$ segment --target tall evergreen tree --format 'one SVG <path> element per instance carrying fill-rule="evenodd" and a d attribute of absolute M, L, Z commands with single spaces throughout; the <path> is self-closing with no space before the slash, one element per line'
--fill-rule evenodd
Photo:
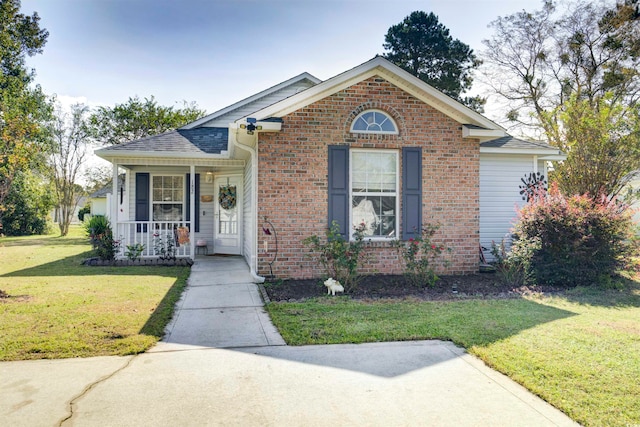
<path fill-rule="evenodd" d="M 472 73 L 481 63 L 476 57 L 471 48 L 459 40 L 452 37 L 446 27 L 440 23 L 436 15 L 422 11 L 414 11 L 400 23 L 389 28 L 383 46 L 388 52 L 382 54 L 385 58 L 449 96 L 478 111 L 482 112 L 485 100 L 479 97 L 464 97 L 463 94 L 471 88 L 473 80 Z"/>

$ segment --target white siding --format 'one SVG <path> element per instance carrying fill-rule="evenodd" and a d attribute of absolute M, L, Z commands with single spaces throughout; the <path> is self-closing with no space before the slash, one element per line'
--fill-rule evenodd
<path fill-rule="evenodd" d="M 304 80 L 288 86 L 280 90 L 263 97 L 213 119 L 212 120 L 202 124 L 203 127 L 227 127 L 232 122 L 238 119 L 249 115 L 252 113 L 262 109 L 279 101 L 295 94 L 302 90 L 306 89 L 314 85 L 310 81 Z"/>
<path fill-rule="evenodd" d="M 153 175 L 168 175 L 183 174 L 185 175 L 190 172 L 188 167 L 179 167 L 174 168 L 168 167 L 136 167 L 131 170 L 128 183 L 129 216 L 129 220 L 135 220 L 135 172 L 147 172 Z M 195 233 L 195 240 L 202 239 L 207 241 L 209 254 L 213 252 L 214 212 L 215 199 L 211 202 L 201 202 L 197 213 L 200 217 L 200 223 L 199 232 Z M 206 169 L 196 168 L 196 173 L 200 175 L 200 196 L 207 195 L 214 195 L 214 181 L 207 183 Z M 188 194 L 185 194 L 185 213 L 186 211 L 186 204 L 188 204 Z M 245 200 L 247 196 L 247 192 L 245 191 Z M 247 225 L 245 221 L 245 234 Z M 247 210 L 245 210 L 245 214 L 245 218 L 247 214 Z M 228 173 L 226 171 L 220 173 Z"/>
<path fill-rule="evenodd" d="M 524 202 L 520 193 L 521 178 L 534 171 L 533 156 L 529 155 L 480 154 L 480 244 L 487 249 L 491 248 L 492 241 L 498 243 L 504 238 L 508 243 L 510 230 L 517 216 L 517 211 Z M 542 173 L 547 178 L 546 163 L 538 160 L 538 172 Z M 489 252 L 485 250 L 485 256 L 490 256 Z"/>
<path fill-rule="evenodd" d="M 103 215 L 103 216 L 107 215 L 107 198 L 105 197 L 101 197 L 99 198 L 92 198 L 91 201 L 91 215 L 94 216 L 99 215 Z"/>

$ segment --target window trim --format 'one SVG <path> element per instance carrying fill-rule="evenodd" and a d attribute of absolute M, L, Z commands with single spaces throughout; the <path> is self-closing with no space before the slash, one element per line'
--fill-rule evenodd
<path fill-rule="evenodd" d="M 185 194 L 186 186 L 185 182 L 186 178 L 185 175 L 177 173 L 171 173 L 167 174 L 163 173 L 157 173 L 155 174 L 150 174 L 149 191 L 149 217 L 152 222 L 184 222 L 186 215 L 186 192 Z M 156 202 L 153 197 L 153 189 L 154 191 L 153 182 L 155 177 L 181 177 L 183 181 L 182 184 L 183 199 L 181 203 L 182 207 L 182 220 L 155 220 L 153 215 L 154 205 L 157 204 L 169 204 L 176 205 L 181 202 L 164 202 L 162 201 Z"/>
<path fill-rule="evenodd" d="M 393 237 L 381 236 L 366 236 L 365 238 L 372 241 L 388 241 L 389 239 L 396 240 L 400 239 L 401 235 L 400 224 L 400 216 L 399 205 L 401 196 L 400 191 L 400 179 L 402 179 L 400 168 L 400 158 L 398 150 L 390 149 L 375 149 L 351 148 L 349 151 L 349 163 L 348 192 L 349 201 L 348 205 L 349 237 L 350 241 L 354 241 L 353 232 L 353 199 L 354 195 L 353 190 L 353 153 L 387 153 L 394 154 L 395 158 L 396 183 L 394 192 L 371 192 L 355 193 L 358 195 L 395 196 L 395 232 Z"/>
<path fill-rule="evenodd" d="M 396 122 L 391 115 L 386 112 L 382 110 L 376 109 L 368 109 L 359 113 L 352 121 L 350 127 L 350 132 L 358 134 L 376 134 L 397 135 L 399 134 L 398 127 Z M 355 130 L 354 126 L 359 119 L 365 114 L 369 113 L 371 112 L 378 113 L 384 115 L 392 123 L 394 127 L 394 131 L 374 130 Z"/>

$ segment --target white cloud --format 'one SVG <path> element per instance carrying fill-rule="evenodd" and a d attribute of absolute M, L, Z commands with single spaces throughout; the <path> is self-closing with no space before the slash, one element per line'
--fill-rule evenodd
<path fill-rule="evenodd" d="M 65 111 L 69 111 L 71 106 L 75 104 L 82 104 L 86 105 L 92 109 L 101 105 L 97 103 L 87 100 L 89 99 L 85 96 L 78 96 L 60 95 L 56 95 L 56 100 L 58 104 L 60 104 L 61 108 Z"/>

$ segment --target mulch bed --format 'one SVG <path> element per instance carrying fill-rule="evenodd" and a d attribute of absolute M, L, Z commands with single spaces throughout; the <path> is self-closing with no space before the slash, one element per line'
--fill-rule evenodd
<path fill-rule="evenodd" d="M 526 286 L 516 287 L 501 283 L 495 273 L 480 273 L 476 274 L 441 276 L 433 287 L 416 287 L 411 284 L 401 275 L 374 275 L 362 277 L 356 289 L 347 294 L 350 298 L 358 300 L 385 299 L 400 299 L 409 298 L 421 300 L 434 301 L 469 299 L 494 299 L 517 298 L 523 295 L 557 293 L 562 289 L 548 286 Z M 270 301 L 283 301 L 294 302 L 327 295 L 327 290 L 321 279 L 309 279 L 295 280 L 294 279 L 265 283 L 265 289 Z"/>
<path fill-rule="evenodd" d="M 193 260 L 186 258 L 181 258 L 165 260 L 154 258 L 137 259 L 136 261 L 126 259 L 114 260 L 103 260 L 93 257 L 95 258 L 89 258 L 82 261 L 82 265 L 93 266 L 118 266 L 122 267 L 135 266 L 189 266 L 193 265 Z"/>

